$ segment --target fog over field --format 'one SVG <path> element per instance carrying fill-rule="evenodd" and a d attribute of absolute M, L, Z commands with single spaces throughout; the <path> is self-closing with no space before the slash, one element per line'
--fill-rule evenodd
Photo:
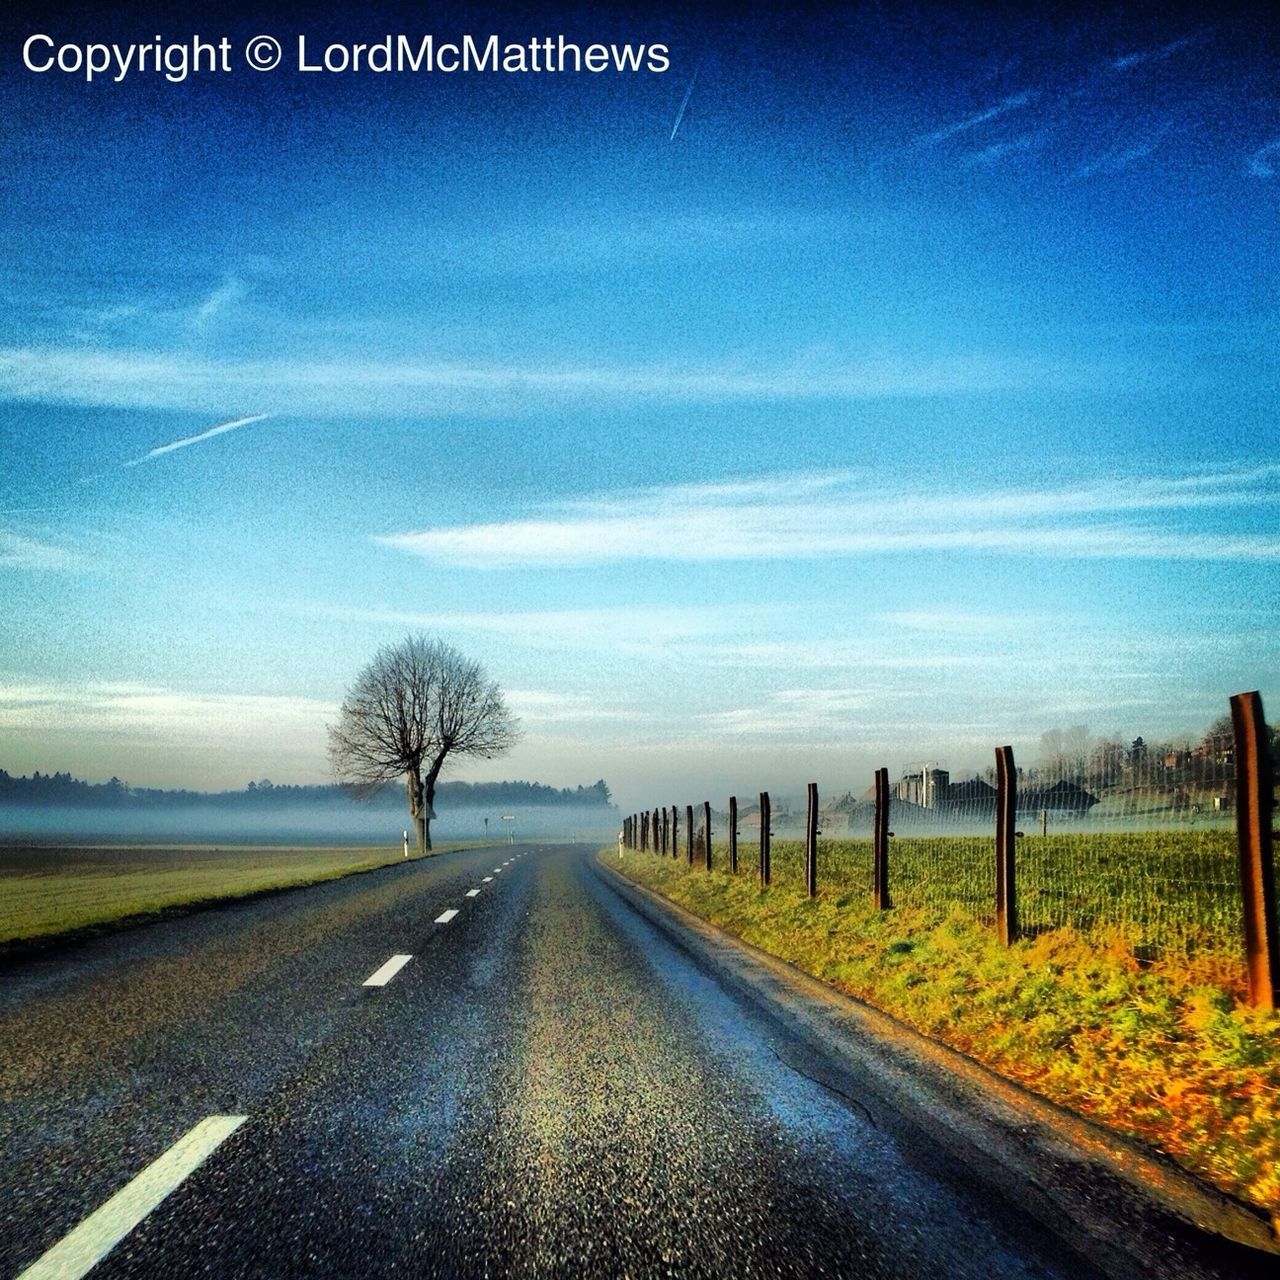
<path fill-rule="evenodd" d="M 163 840 L 188 842 L 263 843 L 338 845 L 360 844 L 400 846 L 408 815 L 384 806 L 375 808 L 354 801 L 347 805 L 292 805 L 243 813 L 211 805 L 195 805 L 154 810 L 16 805 L 0 807 L 0 842 L 39 841 Z M 538 838 L 604 841 L 617 837 L 618 814 L 605 808 L 536 807 L 517 811 L 512 822 L 503 822 L 501 810 L 462 809 L 439 812 L 431 825 L 432 841 L 480 840 L 505 841 L 512 832 L 516 839 Z"/>

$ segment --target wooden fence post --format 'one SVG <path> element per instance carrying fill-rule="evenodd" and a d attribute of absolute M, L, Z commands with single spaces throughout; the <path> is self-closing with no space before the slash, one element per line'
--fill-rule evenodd
<path fill-rule="evenodd" d="M 687 855 L 687 865 L 691 867 L 693 863 L 694 837 L 694 828 L 693 807 L 691 804 L 686 806 L 686 831 L 687 843 L 686 847 Z"/>
<path fill-rule="evenodd" d="M 1274 1010 L 1280 997 L 1280 937 L 1278 933 L 1273 841 L 1274 765 L 1260 694 L 1256 691 L 1234 695 L 1230 700 L 1234 734 L 1237 787 L 1237 836 L 1239 853 L 1249 1002 L 1255 1008 Z"/>
<path fill-rule="evenodd" d="M 731 796 L 729 800 L 728 820 L 729 824 L 728 845 L 729 871 L 732 875 L 736 875 L 738 871 L 738 851 L 737 847 L 738 831 L 738 809 L 736 796 Z"/>
<path fill-rule="evenodd" d="M 712 838 L 711 815 L 711 805 L 709 801 L 703 803 L 704 819 L 705 853 L 705 868 L 709 873 L 712 868 Z"/>
<path fill-rule="evenodd" d="M 679 815 L 678 806 L 673 805 L 671 811 L 671 851 L 673 859 L 678 860 L 679 854 Z"/>
<path fill-rule="evenodd" d="M 817 890 L 817 846 L 818 824 L 818 796 L 816 783 L 809 783 L 808 788 L 808 807 L 806 827 L 806 849 L 805 853 L 806 873 L 806 887 L 808 896 L 815 897 Z"/>
<path fill-rule="evenodd" d="M 1016 838 L 1017 784 L 1012 746 L 1004 746 L 995 750 L 997 777 L 995 848 L 996 858 L 996 918 L 998 939 L 1004 945 L 1010 945 L 1018 936 L 1016 889 Z"/>
<path fill-rule="evenodd" d="M 759 836 L 759 871 L 760 883 L 763 888 L 769 886 L 771 879 L 771 855 L 770 842 L 771 806 L 769 792 L 760 792 L 759 801 L 760 831 Z"/>
<path fill-rule="evenodd" d="M 873 902 L 876 909 L 885 910 L 891 906 L 889 887 L 889 821 L 890 793 L 887 767 L 875 770 L 875 805 L 873 835 Z"/>

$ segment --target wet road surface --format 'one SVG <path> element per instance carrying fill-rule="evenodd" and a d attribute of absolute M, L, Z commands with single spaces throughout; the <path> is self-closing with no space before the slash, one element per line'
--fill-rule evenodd
<path fill-rule="evenodd" d="M 92 1276 L 598 1276 L 1087 1277 L 1098 1273 L 1061 1242 L 932 1148 L 927 1133 L 908 1141 L 805 1067 L 822 1052 L 725 987 L 611 890 L 582 847 L 505 846 L 459 853 L 100 939 L 59 955 L 11 965 L 0 986 L 0 1280 L 41 1264 L 78 1227 L 82 1261 L 113 1234 L 94 1213 L 208 1116 L 244 1117 L 146 1214 L 94 1266 Z M 363 985 L 394 956 L 408 956 L 382 986 Z"/>

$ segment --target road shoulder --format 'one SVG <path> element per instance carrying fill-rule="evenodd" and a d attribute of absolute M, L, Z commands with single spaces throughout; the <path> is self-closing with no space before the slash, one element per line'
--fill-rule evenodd
<path fill-rule="evenodd" d="M 1210 1187 L 1168 1159 L 1045 1100 L 890 1017 L 704 921 L 623 875 L 602 855 L 592 863 L 615 891 L 698 960 L 752 1001 L 765 1004 L 780 1022 L 826 1048 L 841 1080 L 828 1082 L 833 1089 L 873 1102 L 884 1115 L 929 1136 L 988 1183 L 1114 1273 L 1177 1277 L 1274 1275 L 1280 1245 L 1267 1215 Z"/>

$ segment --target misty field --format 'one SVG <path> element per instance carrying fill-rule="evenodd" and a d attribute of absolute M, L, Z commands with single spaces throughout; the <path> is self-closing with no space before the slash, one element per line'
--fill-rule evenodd
<path fill-rule="evenodd" d="M 402 850 L 379 847 L 232 847 L 159 845 L 53 847 L 0 845 L 0 949 L 16 942 L 156 916 L 196 904 L 324 881 L 404 860 Z M 433 854 L 456 848 L 457 844 L 437 846 Z"/>

